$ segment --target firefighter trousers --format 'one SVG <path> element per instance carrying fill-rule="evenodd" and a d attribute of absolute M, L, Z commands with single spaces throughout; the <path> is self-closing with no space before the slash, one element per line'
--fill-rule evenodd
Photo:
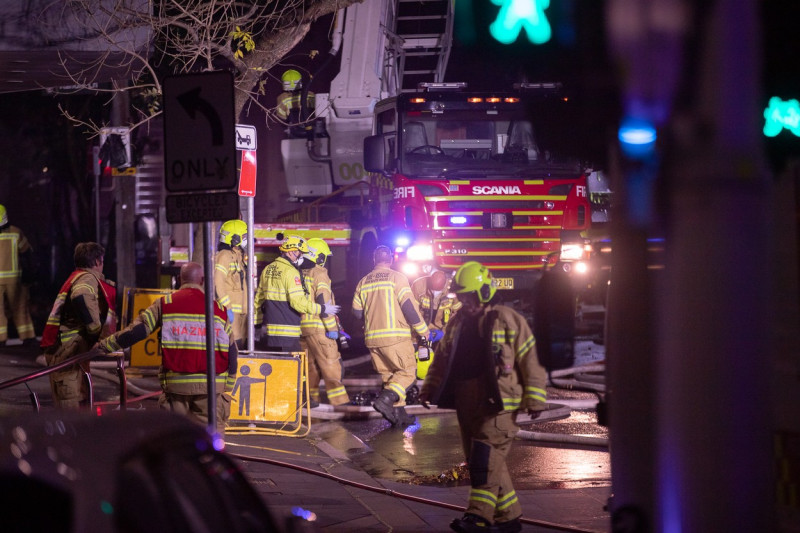
<path fill-rule="evenodd" d="M 11 283 L 6 283 L 0 284 L 0 342 L 5 342 L 8 338 L 8 316 L 6 313 L 6 302 L 8 303 L 7 307 L 11 314 L 19 339 L 24 340 L 34 338 L 34 327 L 30 313 L 29 306 L 29 290 L 18 281 Z"/>
<path fill-rule="evenodd" d="M 163 390 L 158 402 L 160 409 L 170 411 L 184 416 L 201 425 L 208 426 L 209 418 L 208 402 L 209 398 L 207 393 L 201 394 L 186 394 L 173 392 L 169 390 Z M 224 435 L 226 426 L 230 416 L 231 399 L 229 395 L 217 391 L 215 405 L 215 424 L 216 430 L 220 435 Z"/>
<path fill-rule="evenodd" d="M 85 361 L 79 365 L 74 365 L 49 374 L 51 387 L 55 406 L 59 408 L 72 409 L 78 409 L 83 401 L 88 399 L 87 383 L 85 374 L 89 372 L 89 362 Z M 48 366 L 53 366 L 75 356 L 88 351 L 91 347 L 82 337 L 77 336 L 63 344 L 59 344 L 53 353 L 45 353 L 45 358 Z"/>
<path fill-rule="evenodd" d="M 381 376 L 384 389 L 390 389 L 396 393 L 400 400 L 393 404 L 397 407 L 406 405 L 406 390 L 416 382 L 416 362 L 414 346 L 410 338 L 388 346 L 374 347 L 369 347 L 374 368 Z"/>
<path fill-rule="evenodd" d="M 327 398 L 331 405 L 340 405 L 348 403 L 350 399 L 342 382 L 343 374 L 341 360 L 336 341 L 327 337 L 321 332 L 301 336 L 300 341 L 302 349 L 306 351 L 308 359 L 308 373 L 307 380 L 310 397 L 319 402 L 319 381 L 324 378 Z"/>
<path fill-rule="evenodd" d="M 480 378 L 457 382 L 455 395 L 457 416 L 460 428 L 463 447 L 469 468 L 471 483 L 471 488 L 466 512 L 480 516 L 491 522 L 506 522 L 522 516 L 522 509 L 514 489 L 506 460 L 514 438 L 519 429 L 516 423 L 516 412 L 508 411 L 495 412 L 487 402 L 488 394 Z"/>

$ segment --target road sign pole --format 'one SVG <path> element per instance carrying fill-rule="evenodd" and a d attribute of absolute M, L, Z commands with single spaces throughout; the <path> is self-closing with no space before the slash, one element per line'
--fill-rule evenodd
<path fill-rule="evenodd" d="M 204 265 L 205 281 L 204 285 L 205 291 L 206 335 L 207 365 L 208 424 L 208 431 L 212 434 L 216 433 L 216 383 L 215 350 L 216 339 L 215 328 L 214 297 L 214 255 L 211 222 L 205 222 L 204 227 L 204 236 L 205 258 Z"/>
<path fill-rule="evenodd" d="M 254 300 L 255 286 L 254 276 L 257 271 L 255 260 L 254 245 L 255 247 L 254 234 L 254 197 L 247 197 L 247 228 L 248 232 L 247 263 L 247 289 L 248 293 L 247 300 L 248 304 L 246 317 L 247 323 L 247 349 L 251 354 L 254 350 L 254 319 L 255 313 Z"/>

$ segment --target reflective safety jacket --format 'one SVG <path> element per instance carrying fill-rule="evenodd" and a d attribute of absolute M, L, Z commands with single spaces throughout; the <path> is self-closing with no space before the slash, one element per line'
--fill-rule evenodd
<path fill-rule="evenodd" d="M 264 268 L 261 274 L 257 291 L 255 297 L 255 302 L 257 323 L 262 323 L 265 328 L 265 338 L 269 346 L 293 346 L 301 334 L 301 317 L 303 313 L 320 315 L 322 306 L 312 301 L 305 287 L 302 273 L 282 255 Z"/>
<path fill-rule="evenodd" d="M 427 285 L 428 277 L 424 277 L 416 279 L 411 287 L 412 291 L 419 305 L 420 313 L 430 328 L 444 330 L 445 326 L 462 306 L 461 302 L 455 297 L 448 297 L 451 282 L 450 278 L 446 283 L 444 289 L 437 295 L 428 289 Z"/>
<path fill-rule="evenodd" d="M 247 309 L 246 270 L 244 255 L 239 246 L 232 248 L 225 248 L 217 252 L 215 259 L 214 286 L 217 298 L 220 304 L 238 314 L 245 314 Z"/>
<path fill-rule="evenodd" d="M 302 90 L 286 91 L 279 94 L 277 100 L 276 115 L 282 120 L 287 121 L 292 123 L 296 123 L 300 121 L 300 111 Z M 307 112 L 312 113 L 315 109 L 315 94 L 310 91 L 307 94 L 306 104 L 307 106 Z"/>
<path fill-rule="evenodd" d="M 318 265 L 310 269 L 304 271 L 306 285 L 309 291 L 309 296 L 313 302 L 321 305 L 326 303 L 335 304 L 335 299 L 331 289 L 331 281 L 326 268 Z M 334 315 L 320 314 L 310 314 L 306 313 L 301 316 L 301 332 L 303 336 L 334 331 L 338 332 L 338 324 Z"/>
<path fill-rule="evenodd" d="M 18 227 L 10 226 L 5 230 L 0 232 L 0 284 L 14 284 L 19 281 L 21 274 L 20 256 L 30 250 L 30 245 L 27 239 Z"/>
<path fill-rule="evenodd" d="M 96 341 L 116 331 L 116 315 L 114 308 L 116 297 L 116 290 L 113 282 L 106 280 L 102 274 L 89 269 L 74 270 L 60 289 L 47 320 L 40 345 L 44 350 L 60 344 L 65 344 L 77 336 L 82 336 L 91 347 Z M 84 305 L 77 305 L 72 302 L 80 298 Z"/>
<path fill-rule="evenodd" d="M 363 311 L 365 327 L 365 343 L 368 348 L 387 346 L 411 338 L 411 326 L 420 337 L 427 337 L 429 332 L 427 326 L 420 316 L 407 279 L 404 274 L 383 266 L 378 266 L 358 282 L 352 304 L 353 311 L 357 314 Z M 416 315 L 417 320 L 410 325 L 406 318 L 406 314 Z M 410 308 L 414 313 L 406 313 Z"/>
<path fill-rule="evenodd" d="M 207 387 L 207 370 L 205 297 L 202 287 L 194 284 L 184 284 L 181 289 L 156 301 L 145 310 L 125 329 L 101 342 L 101 347 L 108 352 L 119 351 L 145 339 L 149 335 L 160 328 L 159 335 L 163 357 L 159 376 L 164 390 L 180 394 L 204 394 Z M 232 391 L 236 376 L 237 353 L 226 311 L 215 300 L 214 307 L 214 336 L 216 388 L 218 393 Z"/>
<path fill-rule="evenodd" d="M 539 363 L 535 345 L 535 339 L 525 319 L 509 307 L 495 304 L 485 306 L 478 322 L 479 334 L 485 341 L 483 370 L 480 374 L 490 394 L 486 401 L 497 411 L 532 410 L 544 410 L 546 401 L 546 371 Z M 451 378 L 452 368 L 459 363 L 459 340 L 464 317 L 460 312 L 449 324 L 426 376 L 421 393 L 426 394 L 432 403 L 444 408 L 454 408 L 454 389 L 459 386 L 459 382 Z"/>

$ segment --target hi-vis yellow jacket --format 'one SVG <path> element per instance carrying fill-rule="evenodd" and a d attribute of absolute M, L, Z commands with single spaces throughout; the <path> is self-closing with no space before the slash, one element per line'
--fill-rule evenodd
<path fill-rule="evenodd" d="M 532 410 L 544 410 L 546 401 L 546 370 L 540 365 L 535 346 L 535 339 L 525 319 L 509 307 L 496 305 L 486 305 L 478 322 L 480 336 L 486 339 L 484 371 L 481 375 L 491 393 L 487 401 L 499 411 Z M 446 327 L 444 336 L 428 371 L 421 393 L 426 394 L 433 404 L 446 408 L 455 408 L 453 390 L 459 383 L 449 378 L 451 368 L 459 363 L 459 339 L 464 317 L 461 311 Z"/>
<path fill-rule="evenodd" d="M 304 271 L 306 285 L 309 291 L 309 296 L 312 301 L 318 304 L 322 304 L 326 303 L 335 304 L 335 299 L 331 289 L 331 281 L 326 268 L 318 265 L 310 269 Z M 338 326 L 334 315 L 320 314 L 310 314 L 306 313 L 301 316 L 301 331 L 303 336 L 334 331 L 338 332 Z"/>
<path fill-rule="evenodd" d="M 281 256 L 265 267 L 261 274 L 257 291 L 255 297 L 255 303 L 257 324 L 263 322 L 267 343 L 272 346 L 287 346 L 300 337 L 301 333 L 300 321 L 302 313 L 315 314 L 321 314 L 322 306 L 311 301 L 306 291 L 300 271 L 285 258 Z"/>
<path fill-rule="evenodd" d="M 387 267 L 379 266 L 360 280 L 356 288 L 352 305 L 353 311 L 357 313 L 363 311 L 365 326 L 365 343 L 368 348 L 388 346 L 411 338 L 411 325 L 420 337 L 427 337 L 429 332 L 428 328 L 421 316 L 411 292 L 407 278 L 401 273 Z M 408 309 L 410 305 L 413 310 L 412 316 L 416 313 L 416 320 L 409 326 L 403 307 Z"/>

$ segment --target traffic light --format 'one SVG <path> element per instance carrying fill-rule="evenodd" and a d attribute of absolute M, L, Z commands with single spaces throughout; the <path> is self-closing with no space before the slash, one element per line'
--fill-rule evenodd
<path fill-rule="evenodd" d="M 101 128 L 100 139 L 100 148 L 98 158 L 99 168 L 95 170 L 100 174 L 104 173 L 106 168 L 123 168 L 131 166 L 130 136 L 128 128 L 120 127 Z"/>
<path fill-rule="evenodd" d="M 800 15 L 800 6 L 795 2 L 784 2 L 780 0 L 766 0 L 759 3 L 761 18 L 763 80 L 762 107 L 763 117 L 762 128 L 767 156 L 774 171 L 781 172 L 789 161 L 797 160 L 800 156 L 800 76 L 796 59 L 800 53 L 800 36 L 796 30 L 796 25 Z"/>
<path fill-rule="evenodd" d="M 500 6 L 500 10 L 489 28 L 490 33 L 497 41 L 503 44 L 508 44 L 516 42 L 523 28 L 531 44 L 542 44 L 550 40 L 552 33 L 551 27 L 545 10 L 550 6 L 550 0 L 491 0 L 493 4 Z"/>

